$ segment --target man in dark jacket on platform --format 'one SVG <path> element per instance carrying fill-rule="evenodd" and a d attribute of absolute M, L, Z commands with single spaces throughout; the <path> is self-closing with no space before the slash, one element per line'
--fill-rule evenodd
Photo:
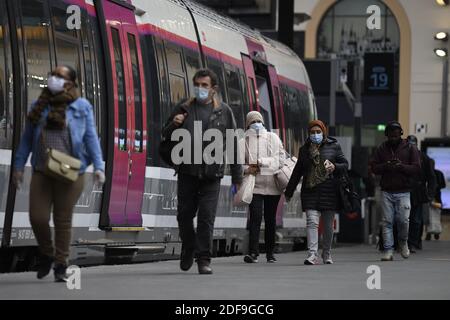
<path fill-rule="evenodd" d="M 301 195 L 302 210 L 306 212 L 307 228 L 308 255 L 303 264 L 314 265 L 319 264 L 318 251 L 319 238 L 318 235 L 318 228 L 320 216 L 322 216 L 324 230 L 323 237 L 323 246 L 322 259 L 324 264 L 332 264 L 331 251 L 331 247 L 333 236 L 333 228 L 334 216 L 340 208 L 340 200 L 338 197 L 337 186 L 338 176 L 346 173 L 348 167 L 348 163 L 336 139 L 327 135 L 327 130 L 323 122 L 319 120 L 313 120 L 308 124 L 309 137 L 304 145 L 300 148 L 297 161 L 285 192 L 285 197 L 288 202 L 290 200 L 299 183 L 303 176 Z"/>
<path fill-rule="evenodd" d="M 375 151 L 370 164 L 372 172 L 382 177 L 380 182 L 382 193 L 381 197 L 383 214 L 383 239 L 384 253 L 381 259 L 383 261 L 392 261 L 394 244 L 393 233 L 393 229 L 394 219 L 397 223 L 399 243 L 402 257 L 406 259 L 410 253 L 408 246 L 409 217 L 411 208 L 410 193 L 413 187 L 413 182 L 417 177 L 420 171 L 420 158 L 418 149 L 401 138 L 403 131 L 400 122 L 393 121 L 386 125 L 385 134 L 388 140 L 381 144 Z"/>
<path fill-rule="evenodd" d="M 436 187 L 436 178 L 431 163 L 431 159 L 423 152 L 419 150 L 421 169 L 418 178 L 414 182 L 413 188 L 411 192 L 411 209 L 409 223 L 409 228 L 408 245 L 411 253 L 415 253 L 417 249 L 422 249 L 422 237 L 424 224 L 423 221 L 423 216 L 424 206 L 429 204 L 434 198 Z M 407 137 L 407 141 L 416 147 L 418 144 L 417 136 L 411 135 Z"/>
<path fill-rule="evenodd" d="M 224 175 L 227 140 L 226 129 L 236 130 L 236 124 L 234 116 L 230 107 L 216 98 L 218 88 L 217 77 L 210 69 L 200 69 L 193 77 L 195 97 L 178 104 L 164 126 L 162 133 L 164 139 L 172 139 L 179 134 L 182 138 L 181 145 L 185 142 L 182 133 L 187 133 L 188 144 L 186 149 L 181 149 L 181 162 L 172 158 L 178 175 L 178 214 L 179 234 L 182 240 L 182 247 L 180 267 L 183 271 L 190 270 L 196 255 L 199 274 L 212 274 L 212 268 L 210 267 L 213 230 L 220 189 L 220 181 Z M 219 144 L 223 151 L 223 157 L 217 161 L 213 158 L 205 162 L 206 145 L 202 137 L 208 129 L 213 129 L 209 132 L 220 132 L 223 143 Z M 233 148 L 231 166 L 232 183 L 238 188 L 242 180 L 242 166 L 237 158 L 237 137 L 233 136 Z M 198 211 L 197 229 L 195 232 L 193 221 Z"/>

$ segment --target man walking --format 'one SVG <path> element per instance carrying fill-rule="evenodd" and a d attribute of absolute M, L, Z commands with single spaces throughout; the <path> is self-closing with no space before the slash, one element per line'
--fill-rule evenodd
<path fill-rule="evenodd" d="M 401 254 L 404 259 L 408 258 L 410 253 L 408 246 L 409 217 L 411 208 L 410 195 L 412 188 L 412 180 L 419 174 L 420 168 L 420 161 L 418 149 L 401 138 L 403 131 L 400 122 L 393 121 L 386 125 L 385 133 L 387 140 L 378 147 L 375 152 L 371 161 L 371 168 L 373 173 L 381 176 L 381 182 L 380 182 L 382 193 L 381 197 L 383 214 L 383 239 L 384 253 L 381 259 L 383 261 L 392 261 L 394 244 L 393 233 L 393 229 L 394 219 L 397 223 L 399 244 Z"/>
<path fill-rule="evenodd" d="M 424 206 L 429 204 L 434 198 L 436 187 L 436 179 L 433 168 L 432 169 L 430 158 L 423 152 L 419 150 L 421 169 L 418 178 L 414 181 L 413 188 L 411 192 L 411 209 L 409 223 L 409 228 L 408 245 L 411 253 L 415 253 L 416 251 L 422 249 L 422 238 L 424 222 L 423 221 L 423 216 Z M 411 135 L 407 137 L 407 141 L 417 148 L 418 142 L 417 136 Z"/>
<path fill-rule="evenodd" d="M 182 160 L 176 167 L 178 175 L 178 212 L 177 219 L 179 227 L 179 234 L 182 241 L 182 247 L 180 267 L 183 271 L 189 270 L 193 264 L 195 255 L 198 266 L 198 273 L 203 274 L 209 274 L 213 272 L 210 266 L 213 231 L 215 218 L 219 195 L 221 178 L 224 176 L 226 147 L 226 129 L 236 129 L 236 124 L 234 116 L 230 107 L 216 98 L 218 87 L 216 74 L 208 69 L 202 69 L 197 71 L 193 78 L 195 97 L 178 104 L 163 129 L 163 136 L 169 140 L 177 130 L 187 130 L 191 139 L 190 150 L 183 150 Z M 198 138 L 202 136 L 209 129 L 219 130 L 223 139 L 220 143 L 224 156 L 218 161 L 206 163 L 204 155 L 205 145 L 201 141 L 199 149 Z M 239 185 L 242 180 L 242 167 L 239 161 L 233 159 L 230 165 L 233 185 Z M 233 148 L 233 155 L 237 157 L 237 139 L 234 135 Z M 197 230 L 194 229 L 193 221 L 197 212 Z"/>

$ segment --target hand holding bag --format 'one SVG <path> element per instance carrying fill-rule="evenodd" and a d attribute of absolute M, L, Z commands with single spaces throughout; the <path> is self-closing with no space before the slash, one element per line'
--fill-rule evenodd
<path fill-rule="evenodd" d="M 62 182 L 69 183 L 75 182 L 79 176 L 79 171 L 81 167 L 81 161 L 78 159 L 68 155 L 63 152 L 51 148 L 47 148 L 47 158 L 44 169 L 44 174 L 51 177 L 55 178 Z M 45 146 L 45 132 L 43 129 L 43 142 Z"/>

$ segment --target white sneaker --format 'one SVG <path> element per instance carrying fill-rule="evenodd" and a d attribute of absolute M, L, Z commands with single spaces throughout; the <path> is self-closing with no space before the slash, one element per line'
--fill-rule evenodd
<path fill-rule="evenodd" d="M 334 263 L 331 257 L 331 254 L 329 253 L 323 253 L 322 255 L 323 263 L 326 264 L 332 264 Z"/>
<path fill-rule="evenodd" d="M 402 244 L 401 244 L 400 248 L 401 248 L 400 250 L 401 256 L 405 259 L 409 258 L 410 254 L 410 249 L 409 251 L 408 244 L 406 243 Z"/>
<path fill-rule="evenodd" d="M 393 252 L 392 250 L 388 250 L 386 251 L 385 251 L 381 259 L 381 261 L 393 261 Z"/>
<path fill-rule="evenodd" d="M 319 260 L 316 254 L 313 253 L 309 253 L 307 258 L 304 260 L 304 264 L 307 265 L 314 265 L 319 264 Z"/>

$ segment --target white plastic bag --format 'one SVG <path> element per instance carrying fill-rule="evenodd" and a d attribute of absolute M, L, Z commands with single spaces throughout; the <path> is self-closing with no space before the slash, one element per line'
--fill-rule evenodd
<path fill-rule="evenodd" d="M 245 206 L 249 205 L 252 201 L 253 196 L 253 192 L 255 184 L 255 176 L 251 174 L 249 174 L 244 177 L 240 187 L 237 192 L 234 196 L 233 201 L 233 205 L 236 206 Z"/>
<path fill-rule="evenodd" d="M 434 207 L 430 205 L 429 208 L 429 224 L 427 228 L 427 233 L 435 234 L 439 234 L 442 232 L 441 217 L 441 209 L 437 208 Z"/>

